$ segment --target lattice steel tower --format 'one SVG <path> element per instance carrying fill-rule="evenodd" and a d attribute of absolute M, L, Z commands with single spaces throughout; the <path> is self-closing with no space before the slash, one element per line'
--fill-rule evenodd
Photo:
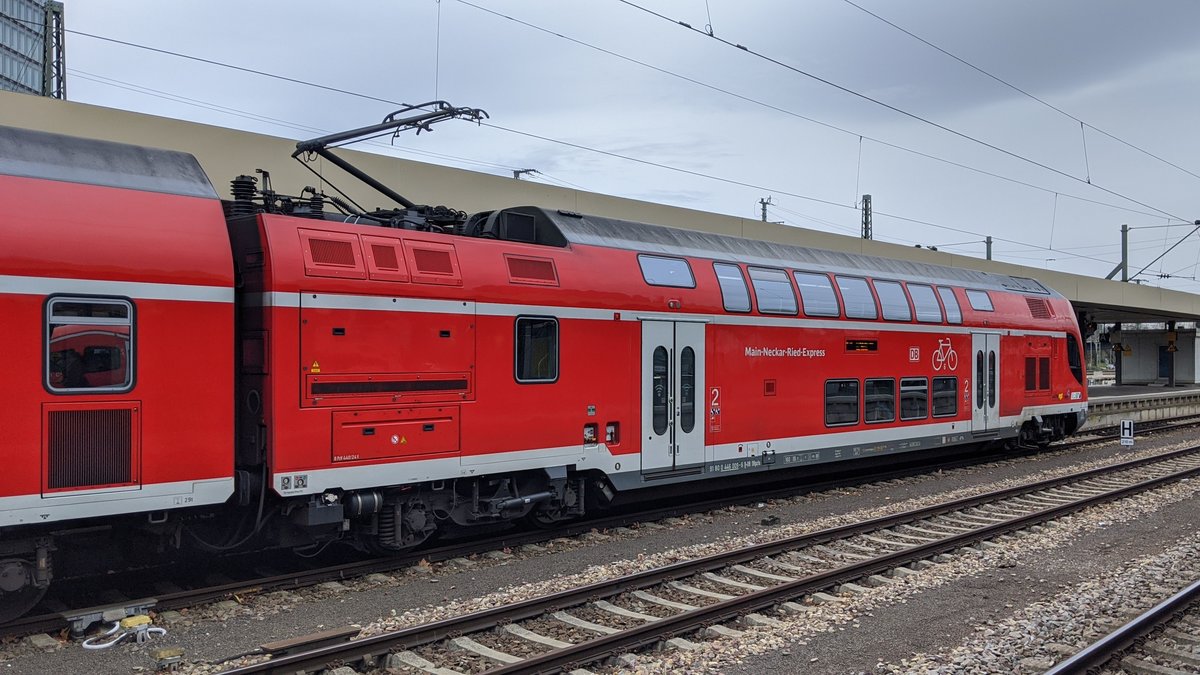
<path fill-rule="evenodd" d="M 50 0 L 0 0 L 0 90 L 5 90 L 66 99 L 66 81 L 63 3 Z"/>

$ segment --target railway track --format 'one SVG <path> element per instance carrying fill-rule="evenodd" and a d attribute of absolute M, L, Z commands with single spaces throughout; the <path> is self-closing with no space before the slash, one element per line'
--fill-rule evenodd
<path fill-rule="evenodd" d="M 1200 448 L 1196 447 L 950 502 L 930 507 L 687 561 L 474 614 L 333 645 L 326 634 L 313 646 L 301 639 L 280 647 L 272 658 L 228 671 L 235 674 L 316 672 L 337 665 L 384 666 L 404 672 L 461 673 L 513 673 L 558 672 L 578 668 L 629 652 L 663 644 L 688 650 L 688 635 L 734 632 L 736 624 L 769 624 L 782 614 L 807 612 L 801 601 L 831 590 L 854 592 L 865 586 L 891 583 L 950 552 L 974 546 L 987 547 L 989 539 L 1005 536 L 1093 505 L 1105 503 L 1200 474 Z"/>
<path fill-rule="evenodd" d="M 351 561 L 278 573 L 258 573 L 242 579 L 226 579 L 219 583 L 182 584 L 183 588 L 170 582 L 163 585 L 170 590 L 150 594 L 126 593 L 123 600 L 96 603 L 90 606 L 69 606 L 27 617 L 0 626 L 0 636 L 9 638 L 44 632 L 51 633 L 67 630 L 80 637 L 91 624 L 116 617 L 152 611 L 176 610 L 256 593 L 304 588 L 330 581 L 341 581 L 405 569 L 421 561 L 440 562 L 528 544 L 541 544 L 556 538 L 577 536 L 595 529 L 608 529 L 744 504 L 762 502 L 851 485 L 876 483 L 914 476 L 926 472 L 978 466 L 980 455 L 971 454 L 935 463 L 921 463 L 850 479 L 836 475 L 825 481 L 748 493 L 744 491 L 696 502 L 673 504 L 665 507 L 641 508 L 561 526 L 552 530 L 510 531 L 416 551 L 410 554 Z M 1118 427 L 1101 427 L 1087 432 L 1090 436 L 1051 446 L 1053 451 L 1060 452 L 1110 441 Z M 1200 416 L 1184 416 L 1145 425 L 1138 431 L 1143 434 L 1161 433 L 1194 426 L 1200 422 Z M 1033 451 L 1026 449 L 987 455 L 987 462 L 1005 461 L 1029 455 Z M 78 591 L 72 589 L 66 594 L 75 595 Z"/>
<path fill-rule="evenodd" d="M 1075 675 L 1102 671 L 1143 675 L 1180 675 L 1200 671 L 1200 653 L 1195 651 L 1200 642 L 1200 581 L 1196 581 L 1048 671 L 1046 675 Z"/>
<path fill-rule="evenodd" d="M 250 594 L 310 587 L 328 581 L 340 581 L 402 570 L 423 561 L 435 563 L 528 544 L 543 544 L 553 539 L 578 536 L 593 530 L 605 530 L 686 515 L 854 485 L 880 483 L 930 472 L 977 466 L 981 457 L 976 454 L 933 463 L 924 463 L 853 477 L 835 475 L 828 480 L 750 492 L 741 491 L 703 500 L 648 508 L 625 509 L 616 514 L 562 525 L 553 529 L 525 531 L 509 531 L 415 551 L 409 554 L 350 561 L 282 573 L 253 574 L 247 578 L 180 588 L 172 581 L 165 585 L 176 589 L 153 594 L 124 593 L 126 599 L 87 606 L 78 605 L 26 617 L 0 626 L 0 637 L 16 637 L 36 633 L 69 630 L 78 638 L 93 623 L 152 610 L 158 612 L 180 609 Z M 1030 450 L 988 455 L 988 462 L 1005 461 L 1028 455 Z M 75 581 L 76 588 L 87 584 L 109 586 L 117 585 L 111 578 L 97 580 L 84 578 Z M 1055 447 L 1064 451 L 1077 444 L 1104 442 L 1109 439 L 1092 439 Z M 145 587 L 145 578 L 136 580 L 138 587 Z M 78 589 L 70 587 L 65 594 L 74 595 Z"/>

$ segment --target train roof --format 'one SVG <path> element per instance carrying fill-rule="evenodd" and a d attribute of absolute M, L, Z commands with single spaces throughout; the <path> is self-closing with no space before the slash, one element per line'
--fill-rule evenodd
<path fill-rule="evenodd" d="M 218 195 L 196 159 L 186 153 L 9 127 L 0 125 L 0 174 L 196 197 L 217 199 Z"/>
<path fill-rule="evenodd" d="M 799 268 L 816 271 L 886 278 L 1051 296 L 1060 296 L 1034 279 L 883 257 L 826 250 L 636 222 L 533 207 L 519 207 L 508 211 L 532 215 L 539 220 L 545 219 L 538 229 L 551 225 L 570 243 L 625 249 L 648 253 L 727 260 L 761 266 Z"/>

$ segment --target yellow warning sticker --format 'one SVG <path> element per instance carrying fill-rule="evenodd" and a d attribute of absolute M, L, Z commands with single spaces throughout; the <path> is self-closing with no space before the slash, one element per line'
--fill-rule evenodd
<path fill-rule="evenodd" d="M 310 367 L 310 373 L 320 373 L 321 371 L 319 363 L 315 360 Z"/>
<path fill-rule="evenodd" d="M 406 444 L 407 442 L 406 437 L 401 437 L 400 442 L 400 444 Z"/>

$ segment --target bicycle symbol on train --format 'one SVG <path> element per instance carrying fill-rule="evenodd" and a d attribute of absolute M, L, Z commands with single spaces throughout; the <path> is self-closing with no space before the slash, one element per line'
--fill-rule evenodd
<path fill-rule="evenodd" d="M 935 371 L 940 371 L 944 368 L 949 371 L 957 370 L 958 362 L 958 356 L 956 352 L 952 347 L 950 338 L 939 338 L 938 349 L 932 353 L 932 366 Z"/>

